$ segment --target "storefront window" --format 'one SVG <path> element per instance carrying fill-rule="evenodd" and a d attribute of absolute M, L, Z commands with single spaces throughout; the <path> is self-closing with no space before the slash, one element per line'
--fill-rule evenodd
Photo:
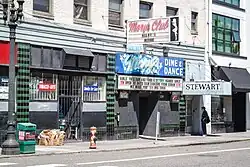
<path fill-rule="evenodd" d="M 225 120 L 225 115 L 223 109 L 224 104 L 223 103 L 223 97 L 218 96 L 214 96 L 211 98 L 212 102 L 212 114 L 211 118 L 212 122 L 224 122 Z"/>
<path fill-rule="evenodd" d="M 5 77 L 0 76 L 0 101 L 7 100 L 8 100 L 9 90 L 8 81 L 8 77 L 4 76 Z"/>
<path fill-rule="evenodd" d="M 34 72 L 33 72 L 31 76 L 30 91 L 30 96 L 31 100 L 47 100 L 45 101 L 52 100 L 57 100 L 57 75 L 48 73 Z"/>
<path fill-rule="evenodd" d="M 89 76 L 85 76 L 84 79 L 83 97 L 84 101 L 106 101 L 106 78 L 104 77 Z"/>
<path fill-rule="evenodd" d="M 0 101 L 7 101 L 8 99 L 9 92 L 8 79 L 9 81 L 8 76 L 8 68 L 1 68 L 0 71 Z"/>

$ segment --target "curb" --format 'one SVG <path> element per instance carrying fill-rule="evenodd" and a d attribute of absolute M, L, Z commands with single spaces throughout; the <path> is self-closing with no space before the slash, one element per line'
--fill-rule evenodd
<path fill-rule="evenodd" d="M 61 152 L 55 153 L 57 152 L 49 153 L 33 154 L 29 154 L 11 155 L 12 156 L 6 155 L 0 156 L 0 159 L 16 158 L 27 157 L 47 156 L 54 155 L 65 155 L 74 154 L 87 153 L 91 153 L 110 152 L 117 152 L 121 151 L 138 150 L 144 150 L 149 149 L 160 148 L 165 147 L 163 148 L 172 147 L 185 147 L 189 146 L 208 145 L 212 145 L 219 144 L 232 143 L 239 142 L 250 141 L 250 138 L 246 138 L 248 139 L 238 139 L 226 141 L 222 141 L 204 142 L 191 143 L 185 144 L 167 145 L 158 145 L 146 147 L 140 147 L 122 148 L 109 149 L 91 150 L 76 151 L 68 152 Z"/>
<path fill-rule="evenodd" d="M 155 137 L 139 136 L 140 139 L 143 139 L 155 141 Z M 157 138 L 158 141 L 167 141 L 167 139 L 161 138 Z"/>
<path fill-rule="evenodd" d="M 184 147 L 191 146 L 206 145 L 212 145 L 221 144 L 232 143 L 241 142 L 250 141 L 250 138 L 246 138 L 248 139 L 238 139 L 225 141 L 221 141 L 205 142 L 201 142 L 193 143 L 185 144 L 173 145 L 169 147 Z"/>

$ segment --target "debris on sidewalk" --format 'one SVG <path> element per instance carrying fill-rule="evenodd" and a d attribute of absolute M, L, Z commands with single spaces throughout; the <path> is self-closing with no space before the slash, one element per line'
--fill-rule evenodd
<path fill-rule="evenodd" d="M 57 129 L 49 130 L 51 129 L 45 129 L 47 130 L 43 130 L 39 135 L 38 138 L 39 142 L 38 140 L 38 145 L 51 146 L 60 146 L 64 145 L 65 132 L 63 131 L 61 131 Z"/>

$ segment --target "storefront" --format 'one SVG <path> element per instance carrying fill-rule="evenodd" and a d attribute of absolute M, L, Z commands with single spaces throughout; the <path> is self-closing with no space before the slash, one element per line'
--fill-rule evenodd
<path fill-rule="evenodd" d="M 9 63 L 9 49 L 10 47 L 9 42 L 5 41 L 0 41 L 0 146 L 5 139 L 6 135 L 7 124 L 8 118 L 8 98 L 9 94 L 8 79 L 8 70 L 7 66 Z"/>
<path fill-rule="evenodd" d="M 55 48 L 39 46 L 31 46 L 31 61 L 30 66 L 31 70 L 30 113 L 30 120 L 37 124 L 38 129 L 53 128 L 58 128 L 60 122 L 66 121 L 66 125 L 65 130 L 67 134 L 67 137 L 73 139 L 86 137 L 90 126 L 103 127 L 105 128 L 106 124 L 106 67 L 107 55 L 98 53 L 93 53 L 89 50 L 84 50 L 69 48 Z"/>
<path fill-rule="evenodd" d="M 93 53 L 88 50 L 83 50 L 67 48 L 61 48 L 47 47 L 35 45 L 25 44 L 25 52 L 22 48 L 22 43 L 18 48 L 19 52 L 17 65 L 21 66 L 16 69 L 17 83 L 16 99 L 17 105 L 16 110 L 17 122 L 31 122 L 37 125 L 38 130 L 47 129 L 55 129 L 59 128 L 59 120 L 64 119 L 67 123 L 68 135 L 72 131 L 79 137 L 88 136 L 89 127 L 94 125 L 105 129 L 106 125 L 106 86 L 107 54 Z M 0 124 L 0 137 L 5 136 L 1 131 L 5 132 L 7 120 L 8 102 L 8 64 L 9 46 L 8 42 L 0 42 L 0 51 L 1 55 L 0 60 L 0 114 L 1 119 Z M 72 130 L 71 125 L 78 127 Z M 24 60 L 26 64 L 20 65 Z"/>
<path fill-rule="evenodd" d="M 119 127 L 125 127 L 132 126 L 137 127 L 139 135 L 155 136 L 156 116 L 157 111 L 161 111 L 161 136 L 168 135 L 178 135 L 180 124 L 179 101 L 182 89 L 182 84 L 184 72 L 184 60 L 181 58 L 159 57 L 150 55 L 136 54 L 118 53 L 116 56 L 117 88 L 116 111 L 120 114 Z"/>
<path fill-rule="evenodd" d="M 247 69 L 242 68 L 226 67 L 218 66 L 220 67 L 214 67 L 213 70 L 213 75 L 219 79 L 232 82 L 232 96 L 229 98 L 222 100 L 217 98 L 213 98 L 212 100 L 213 102 L 222 105 L 220 106 L 226 105 L 223 103 L 228 103 L 228 109 L 231 110 L 231 116 L 230 116 L 233 123 L 234 124 L 233 129 L 234 132 L 244 132 L 250 129 L 249 122 L 250 122 L 249 111 L 249 97 L 248 93 L 250 92 L 250 75 Z"/>
<path fill-rule="evenodd" d="M 204 102 L 202 96 L 207 95 L 212 95 L 211 114 L 211 125 L 211 132 L 214 133 L 228 132 L 232 131 L 233 122 L 232 121 L 232 111 L 230 107 L 231 103 L 228 99 L 232 98 L 232 83 L 224 81 L 197 81 L 193 82 L 183 82 L 183 93 L 186 97 L 186 106 L 187 123 L 186 132 L 195 135 L 203 134 L 201 132 L 201 113 L 202 115 L 201 107 L 204 106 Z M 209 105 L 204 107 L 209 108 Z"/>

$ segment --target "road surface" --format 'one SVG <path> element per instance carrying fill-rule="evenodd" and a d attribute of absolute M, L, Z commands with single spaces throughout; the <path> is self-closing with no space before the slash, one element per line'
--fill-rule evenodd
<path fill-rule="evenodd" d="M 125 151 L 113 152 L 91 153 L 71 154 L 67 155 L 39 156 L 16 158 L 0 159 L 0 166 L 13 167 L 82 167 L 226 167 L 250 167 L 250 141 L 246 142 L 211 145 L 192 146 L 169 148 L 160 148 L 139 150 Z"/>

